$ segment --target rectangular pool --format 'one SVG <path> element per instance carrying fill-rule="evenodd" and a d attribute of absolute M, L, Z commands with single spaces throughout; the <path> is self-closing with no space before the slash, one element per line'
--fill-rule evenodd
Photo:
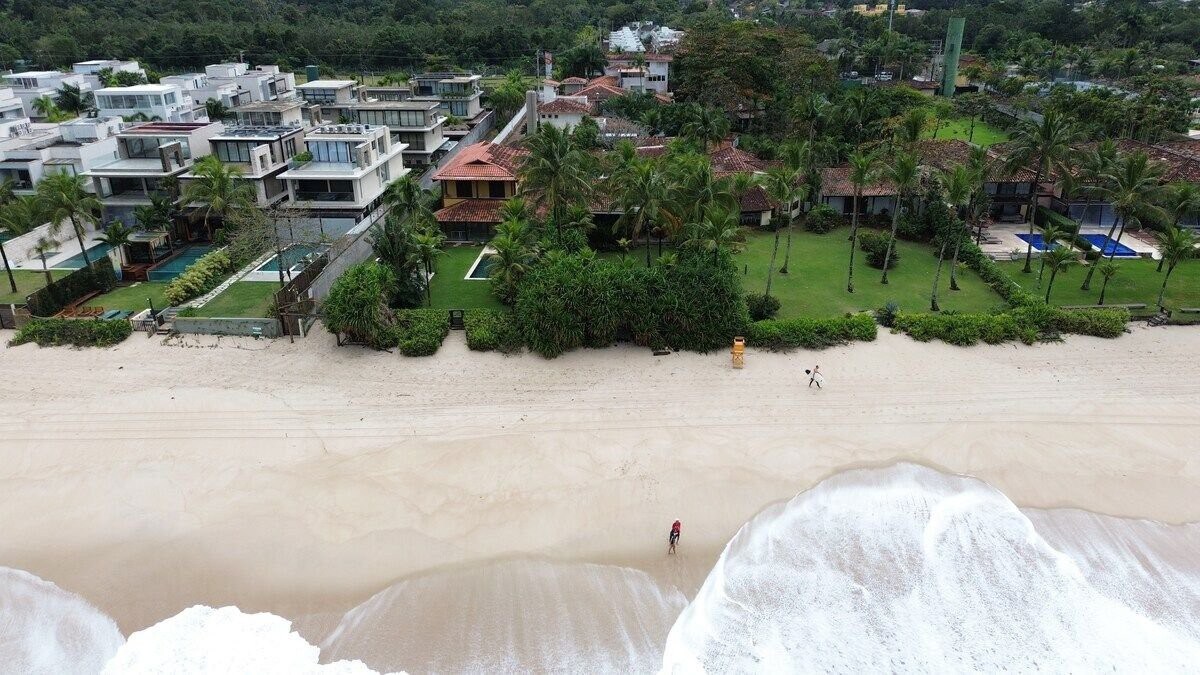
<path fill-rule="evenodd" d="M 202 256 L 212 251 L 216 247 L 209 245 L 191 245 L 175 257 L 157 266 L 148 272 L 148 281 L 169 281 L 180 275 L 184 270 Z"/>
<path fill-rule="evenodd" d="M 1046 249 L 1042 234 L 1038 233 L 1031 234 L 1025 233 L 1018 233 L 1016 236 L 1027 243 L 1031 244 L 1033 249 L 1040 251 L 1045 251 Z M 1054 243 L 1051 248 L 1056 249 L 1062 246 L 1058 243 Z"/>
<path fill-rule="evenodd" d="M 81 269 L 85 266 L 83 253 L 81 252 L 53 266 L 54 269 Z M 109 244 L 101 243 L 87 249 L 88 259 L 93 262 L 106 255 L 112 248 Z M 69 247 L 70 243 L 64 243 L 63 248 Z M 74 243 L 72 238 L 69 242 Z"/>
<path fill-rule="evenodd" d="M 1114 256 L 1119 258 L 1132 257 L 1139 257 L 1139 254 L 1134 250 L 1114 240 L 1110 239 L 1104 234 L 1082 234 L 1081 237 L 1089 242 L 1096 248 L 1100 250 L 1103 256 L 1108 256 L 1113 254 L 1114 248 L 1116 252 Z"/>

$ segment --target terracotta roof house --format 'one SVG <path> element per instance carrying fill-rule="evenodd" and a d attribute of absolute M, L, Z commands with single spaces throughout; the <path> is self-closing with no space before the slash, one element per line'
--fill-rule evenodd
<path fill-rule="evenodd" d="M 499 222 L 498 211 L 502 202 L 518 194 L 518 173 L 522 162 L 527 153 L 523 148 L 481 142 L 464 148 L 434 174 L 434 178 L 441 186 L 442 208 L 435 213 L 435 218 L 448 238 L 453 241 L 486 241 L 490 239 L 493 226 Z"/>
<path fill-rule="evenodd" d="M 850 178 L 850 166 L 845 166 L 824 168 L 820 171 L 821 179 L 818 197 L 819 202 L 828 205 L 837 211 L 848 216 L 854 211 L 854 186 Z M 882 180 L 864 187 L 858 205 L 859 215 L 892 213 L 896 206 L 896 190 L 894 185 L 887 181 Z"/>
<path fill-rule="evenodd" d="M 560 96 L 544 103 L 539 103 L 537 111 L 539 124 L 548 124 L 562 129 L 566 129 L 579 125 L 585 117 L 595 115 L 597 106 L 587 98 L 578 94 L 573 96 Z"/>
<path fill-rule="evenodd" d="M 991 202 L 988 214 L 993 221 L 1023 223 L 1028 222 L 1028 210 L 1030 194 L 1034 187 L 1035 172 L 1025 167 L 1013 171 L 1004 166 L 1006 158 L 989 148 L 987 152 L 989 164 L 988 178 L 985 187 Z M 969 162 L 972 146 L 963 140 L 935 140 L 929 139 L 916 142 L 912 147 L 925 166 L 942 171 L 950 171 L 956 166 L 965 165 Z"/>

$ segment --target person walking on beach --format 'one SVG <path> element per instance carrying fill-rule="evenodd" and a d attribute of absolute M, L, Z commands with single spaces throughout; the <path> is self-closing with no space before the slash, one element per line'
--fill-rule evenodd
<path fill-rule="evenodd" d="M 672 526 L 669 537 L 669 545 L 668 554 L 675 554 L 676 550 L 676 546 L 680 536 L 681 530 L 681 523 L 679 520 L 675 520 Z"/>
<path fill-rule="evenodd" d="M 811 387 L 815 383 L 820 390 L 824 381 L 823 375 L 819 371 L 819 366 L 815 364 L 812 370 L 805 369 L 805 373 L 810 376 L 809 387 Z"/>

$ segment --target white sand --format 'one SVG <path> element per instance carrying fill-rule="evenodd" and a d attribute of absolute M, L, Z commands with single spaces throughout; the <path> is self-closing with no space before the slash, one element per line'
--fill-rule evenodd
<path fill-rule="evenodd" d="M 1072 338 L 1063 344 L 958 348 L 883 334 L 876 343 L 795 355 L 748 354 L 746 370 L 732 371 L 726 354 L 653 356 L 636 347 L 574 353 L 556 360 L 469 353 L 456 333 L 434 358 L 414 359 L 334 345 L 326 333 L 297 342 L 199 339 L 163 343 L 137 335 L 112 350 L 40 349 L 32 345 L 0 351 L 5 381 L 0 387 L 0 564 L 29 571 L 85 598 L 115 618 L 126 635 L 198 603 L 294 616 L 312 612 L 340 613 L 405 575 L 518 555 L 631 565 L 693 593 L 735 530 L 764 507 L 845 468 L 910 460 L 983 478 L 1022 506 L 1073 506 L 1108 514 L 1181 522 L 1200 520 L 1200 330 L 1139 328 L 1118 341 Z M 668 526 L 678 516 L 684 523 L 679 557 L 664 556 Z M 826 390 L 807 389 L 801 371 L 816 361 L 828 378 Z"/>

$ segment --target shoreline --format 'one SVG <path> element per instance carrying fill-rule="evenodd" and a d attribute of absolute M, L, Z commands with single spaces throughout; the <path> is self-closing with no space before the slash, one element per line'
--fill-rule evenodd
<path fill-rule="evenodd" d="M 197 603 L 275 613 L 303 624 L 302 615 L 344 611 L 401 578 L 518 557 L 623 565 L 644 571 L 692 596 L 732 535 L 758 512 L 842 470 L 909 461 L 986 480 L 1023 508 L 1078 508 L 1107 515 L 1179 523 L 1200 521 L 1200 470 L 1185 449 L 1200 429 L 1200 332 L 1138 326 L 1119 340 L 1070 337 L 1062 344 L 955 347 L 881 333 L 877 341 L 814 352 L 748 353 L 746 370 L 732 371 L 726 353 L 654 356 L 635 346 L 573 352 L 555 360 L 468 352 L 460 334 L 452 334 L 435 357 L 413 358 L 336 346 L 323 332 L 297 342 L 222 338 L 146 339 L 138 335 L 107 350 L 40 349 L 32 345 L 0 350 L 9 375 L 3 384 L 0 519 L 9 535 L 0 542 L 0 565 L 23 569 L 80 595 L 115 619 L 126 635 Z M 664 560 L 666 528 L 677 516 L 685 523 L 679 558 Z M 828 377 L 825 391 L 808 390 L 797 375 L 817 362 Z"/>

